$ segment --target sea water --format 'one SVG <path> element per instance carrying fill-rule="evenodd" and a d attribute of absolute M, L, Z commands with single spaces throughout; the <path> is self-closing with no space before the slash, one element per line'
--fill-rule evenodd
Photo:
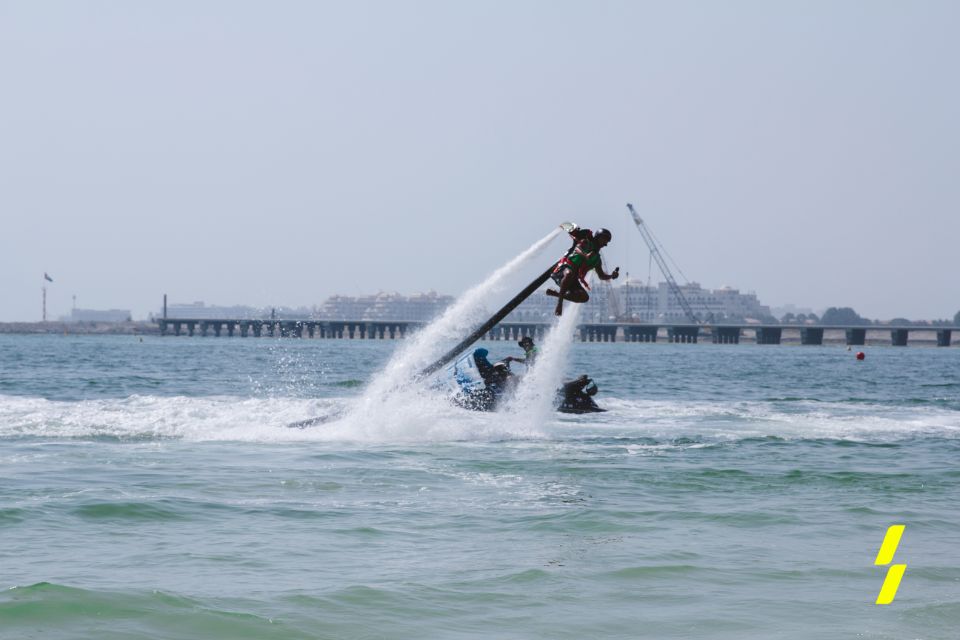
<path fill-rule="evenodd" d="M 511 410 L 489 414 L 467 412 L 424 392 L 401 392 L 385 413 L 355 411 L 374 379 L 405 341 L 49 336 L 0 336 L 0 638 L 785 638 L 957 638 L 960 622 L 960 348 L 870 347 L 860 362 L 845 347 L 573 343 L 561 377 L 590 373 L 601 389 L 596 399 L 609 412 L 579 416 Z M 908 565 L 893 604 L 874 605 L 888 567 L 873 565 L 887 527 L 907 525 L 893 562 Z M 513 342 L 482 343 L 494 359 L 522 353 Z M 328 422 L 297 430 L 289 423 L 324 415 Z"/>

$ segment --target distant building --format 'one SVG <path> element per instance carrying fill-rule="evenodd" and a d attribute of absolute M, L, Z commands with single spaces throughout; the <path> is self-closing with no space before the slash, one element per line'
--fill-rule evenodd
<path fill-rule="evenodd" d="M 206 305 L 202 300 L 191 303 L 172 303 L 167 306 L 167 318 L 209 319 L 256 319 L 264 317 L 262 309 L 242 305 L 229 306 Z M 158 317 L 163 315 L 161 310 Z M 269 309 L 266 316 L 269 317 Z"/>
<path fill-rule="evenodd" d="M 316 310 L 316 317 L 321 320 L 390 320 L 414 322 L 428 322 L 438 315 L 453 302 L 454 297 L 430 292 L 405 296 L 398 293 L 381 293 L 360 297 L 336 295 L 329 298 Z"/>
<path fill-rule="evenodd" d="M 168 305 L 167 317 L 186 319 L 313 319 L 320 320 L 430 322 L 454 302 L 454 297 L 431 292 L 410 295 L 388 292 L 362 296 L 333 295 L 316 308 L 258 308 L 246 306 L 220 307 L 199 302 Z M 595 282 L 590 292 L 590 299 L 579 312 L 582 322 L 602 322 L 630 320 L 638 322 L 686 322 L 686 315 L 665 282 L 653 287 L 635 281 L 622 284 Z M 764 318 L 770 315 L 770 308 L 761 304 L 754 293 L 744 293 L 729 287 L 713 290 L 702 289 L 696 282 L 680 287 L 694 311 L 702 319 L 728 319 L 739 321 Z M 505 320 L 519 322 L 549 322 L 553 318 L 556 300 L 539 291 L 531 296 L 509 315 Z"/>
<path fill-rule="evenodd" d="M 590 299 L 580 311 L 580 319 L 585 322 L 603 322 L 627 319 L 639 322 L 686 322 L 688 317 L 665 281 L 654 287 L 635 281 L 618 284 L 594 281 L 590 293 Z M 703 289 L 698 283 L 691 283 L 679 286 L 694 312 L 701 318 L 761 319 L 770 315 L 769 307 L 762 305 L 753 293 L 742 293 L 737 289 L 726 287 L 714 290 Z M 538 292 L 521 304 L 507 319 L 516 321 L 541 322 L 553 317 L 556 299 Z"/>
<path fill-rule="evenodd" d="M 206 305 L 202 300 L 188 304 L 180 303 L 169 304 L 167 308 L 167 318 L 198 319 L 301 319 L 313 317 L 316 309 L 305 308 L 273 307 L 260 308 L 241 305 L 228 306 Z M 162 309 L 155 317 L 163 317 Z"/>
<path fill-rule="evenodd" d="M 73 308 L 69 317 L 65 319 L 68 322 L 98 322 L 115 323 L 130 322 L 132 319 L 131 311 L 120 309 L 99 310 L 89 309 L 79 309 Z"/>

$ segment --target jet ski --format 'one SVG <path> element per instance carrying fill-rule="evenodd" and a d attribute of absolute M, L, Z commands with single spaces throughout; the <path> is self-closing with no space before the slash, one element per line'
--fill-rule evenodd
<path fill-rule="evenodd" d="M 463 408 L 476 411 L 494 411 L 507 398 L 511 396 L 521 378 L 510 370 L 509 361 L 488 362 L 488 349 L 478 348 L 472 353 L 459 359 L 450 369 L 450 387 L 452 391 L 451 399 L 453 403 Z M 556 401 L 556 408 L 559 412 L 577 414 L 606 411 L 597 405 L 593 398 L 599 389 L 593 380 L 586 375 L 581 376 L 565 383 L 557 390 Z"/>
<path fill-rule="evenodd" d="M 593 398 L 599 390 L 595 382 L 586 375 L 582 375 L 574 380 L 564 383 L 558 391 L 558 403 L 557 410 L 564 413 L 580 414 L 607 411 L 597 405 Z"/>

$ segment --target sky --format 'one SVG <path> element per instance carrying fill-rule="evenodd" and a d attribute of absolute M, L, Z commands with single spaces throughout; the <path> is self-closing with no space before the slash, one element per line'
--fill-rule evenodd
<path fill-rule="evenodd" d="M 954 265 L 960 230 L 960 37 L 960 2 L 544 1 L 161 2 L 0 0 L 0 321 L 39 321 L 44 271 L 55 280 L 47 285 L 48 318 L 68 314 L 71 307 L 131 309 L 135 319 L 160 310 L 165 292 L 171 302 L 290 307 L 320 305 L 329 295 L 384 291 L 461 293 L 566 220 L 614 232 L 604 263 L 641 280 L 662 281 L 624 205 L 631 201 L 687 277 L 707 288 L 734 286 L 773 306 L 849 306 L 868 318 L 950 319 L 960 308 L 960 285 Z M 567 247 L 558 239 L 552 260 Z"/>

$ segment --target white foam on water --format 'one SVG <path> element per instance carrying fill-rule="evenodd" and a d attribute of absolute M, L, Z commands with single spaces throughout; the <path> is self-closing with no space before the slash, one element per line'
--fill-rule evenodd
<path fill-rule="evenodd" d="M 412 441 L 479 441 L 600 437 L 650 438 L 663 443 L 679 438 L 695 438 L 708 442 L 723 442 L 745 438 L 773 436 L 791 440 L 838 439 L 887 442 L 916 437 L 960 438 L 960 412 L 936 407 L 892 408 L 880 405 L 850 405 L 842 403 L 798 403 L 786 410 L 768 402 L 633 400 L 604 394 L 605 413 L 554 417 L 549 413 L 543 423 L 526 424 L 522 415 L 507 411 L 495 413 L 470 412 L 452 406 L 445 395 L 423 389 L 412 396 L 403 395 L 385 406 L 396 413 L 384 423 L 365 422 L 354 417 L 359 398 L 330 399 L 131 396 L 127 398 L 72 401 L 54 401 L 36 397 L 0 396 L 0 437 L 156 439 L 173 438 L 191 441 L 238 441 L 261 442 L 311 441 L 351 441 L 377 443 Z M 317 416 L 341 415 L 345 417 L 302 429 L 288 428 L 289 423 Z"/>
<path fill-rule="evenodd" d="M 133 439 L 151 439 L 174 438 L 197 441 L 210 440 L 238 440 L 265 441 L 303 439 L 298 429 L 285 428 L 290 422 L 343 409 L 339 401 L 280 398 L 261 398 L 158 396 L 133 395 L 122 399 L 102 399 L 75 401 L 57 401 L 34 397 L 0 397 L 0 437 L 104 438 Z"/>
<path fill-rule="evenodd" d="M 560 319 L 545 336 L 535 363 L 522 377 L 516 393 L 508 402 L 503 413 L 518 425 L 523 425 L 528 431 L 537 432 L 554 417 L 558 389 L 562 383 L 568 357 L 579 315 L 581 304 L 565 303 L 564 312 Z"/>
<path fill-rule="evenodd" d="M 858 405 L 854 407 L 844 403 L 814 402 L 794 403 L 788 408 L 764 401 L 689 401 L 681 403 L 662 400 L 635 400 L 605 396 L 604 403 L 607 413 L 578 415 L 577 426 L 618 435 L 648 437 L 659 440 L 697 436 L 718 441 L 737 440 L 752 437 L 776 437 L 792 440 L 829 439 L 876 441 L 893 441 L 906 438 L 931 436 L 949 438 L 960 438 L 960 415 L 956 411 L 933 407 L 893 408 L 880 405 Z"/>

